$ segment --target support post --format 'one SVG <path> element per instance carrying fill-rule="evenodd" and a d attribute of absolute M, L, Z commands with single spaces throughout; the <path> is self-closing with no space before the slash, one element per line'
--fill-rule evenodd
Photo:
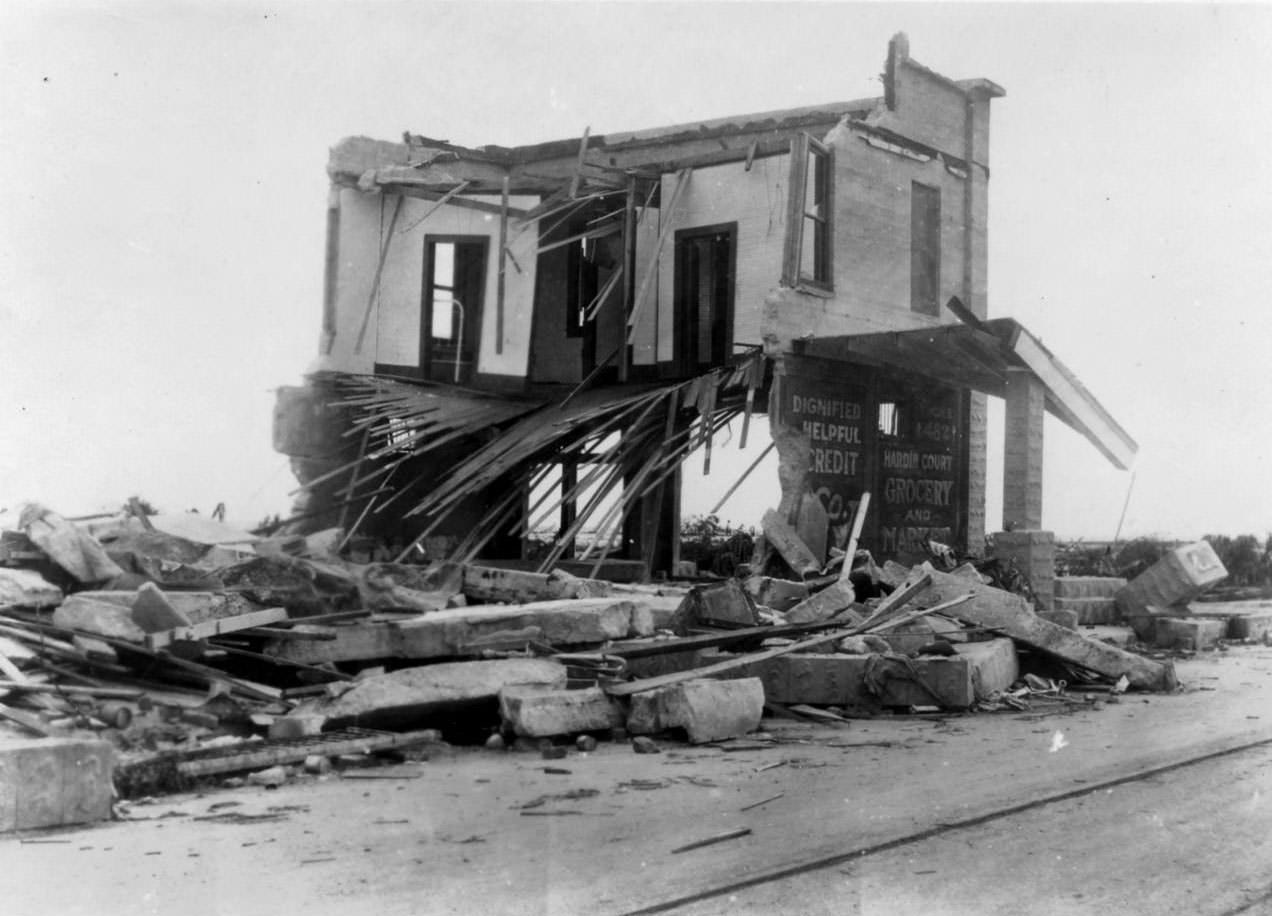
<path fill-rule="evenodd" d="M 636 238 L 636 201 L 637 179 L 629 175 L 624 214 L 623 231 L 623 252 L 624 256 L 621 281 L 623 285 L 622 305 L 623 323 L 623 338 L 620 346 L 618 371 L 620 382 L 627 382 L 629 373 L 630 347 L 627 338 L 627 323 L 631 315 L 635 296 Z"/>
<path fill-rule="evenodd" d="M 1045 402 L 1045 392 L 1042 382 L 1027 369 L 1008 368 L 1006 394 L 1003 499 L 1003 530 L 1037 530 L 1042 528 L 1043 427 Z"/>

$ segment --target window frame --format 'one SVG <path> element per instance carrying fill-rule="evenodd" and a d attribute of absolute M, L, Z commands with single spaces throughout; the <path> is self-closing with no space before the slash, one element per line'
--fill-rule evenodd
<path fill-rule="evenodd" d="M 911 180 L 910 310 L 915 313 L 939 318 L 941 305 L 942 243 L 942 199 L 941 188 L 937 185 Z M 921 268 L 925 262 L 921 260 L 925 255 L 929 257 L 933 268 L 932 276 L 926 277 Z M 920 214 L 928 234 L 921 237 L 919 221 Z M 924 292 L 931 292 L 930 298 L 924 299 Z"/>
<path fill-rule="evenodd" d="M 787 242 L 782 281 L 789 287 L 827 293 L 834 291 L 834 175 L 834 148 L 805 133 L 792 139 Z M 804 262 L 805 240 L 810 222 L 813 228 L 813 263 L 811 271 Z M 810 211 L 807 207 L 810 179 L 813 183 L 814 209 Z"/>

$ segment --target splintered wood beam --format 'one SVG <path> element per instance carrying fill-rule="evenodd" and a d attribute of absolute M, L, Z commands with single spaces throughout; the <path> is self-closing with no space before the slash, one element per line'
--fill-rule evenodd
<path fill-rule="evenodd" d="M 654 280 L 658 276 L 661 252 L 673 229 L 675 209 L 692 175 L 692 169 L 686 168 L 677 173 L 677 183 L 670 200 L 663 212 L 663 225 L 653 252 L 650 263 L 635 298 L 631 312 L 627 320 L 628 332 L 627 343 L 632 345 L 635 335 L 636 327 Z"/>
<path fill-rule="evenodd" d="M 388 229 L 384 236 L 377 264 L 359 332 L 356 340 L 354 352 L 360 355 L 368 326 L 370 315 L 378 294 L 383 270 L 390 244 L 393 238 L 395 228 L 404 203 L 403 195 L 398 195 Z"/>
<path fill-rule="evenodd" d="M 405 235 L 423 223 L 439 209 L 449 203 L 466 188 L 473 183 L 469 180 L 464 180 L 447 192 L 417 220 L 398 232 Z"/>
<path fill-rule="evenodd" d="M 507 254 L 507 244 L 510 186 L 510 178 L 505 174 L 503 181 L 499 233 L 499 256 L 497 282 L 495 354 L 503 354 L 503 349 L 505 314 L 505 281 Z M 480 340 L 476 348 L 480 351 Z"/>
<path fill-rule="evenodd" d="M 636 206 L 637 178 L 629 177 L 623 217 L 623 259 L 622 268 L 623 284 L 622 305 L 624 322 L 630 316 L 634 302 L 636 257 L 636 233 L 637 225 Z M 620 382 L 626 382 L 628 378 L 629 362 L 629 347 L 625 337 L 619 347 L 620 357 L 618 376 Z"/>
<path fill-rule="evenodd" d="M 578 152 L 575 171 L 570 183 L 568 195 L 571 199 L 575 198 L 577 194 L 587 151 L 590 132 L 590 125 L 584 129 Z"/>
<path fill-rule="evenodd" d="M 288 620 L 288 614 L 285 608 L 275 607 L 227 618 L 218 618 L 199 623 L 146 634 L 145 643 L 147 649 L 155 651 L 179 641 L 196 641 Z"/>
<path fill-rule="evenodd" d="M 603 238 L 621 231 L 621 224 L 617 223 L 598 227 L 539 247 L 535 252 L 536 256 L 541 255 L 556 249 L 582 241 Z"/>
<path fill-rule="evenodd" d="M 776 442 L 772 441 L 746 469 L 725 493 L 708 515 L 715 515 L 726 503 L 751 474 L 776 446 Z"/>

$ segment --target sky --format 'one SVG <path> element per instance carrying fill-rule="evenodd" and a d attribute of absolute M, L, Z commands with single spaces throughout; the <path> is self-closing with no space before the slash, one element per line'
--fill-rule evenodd
<path fill-rule="evenodd" d="M 230 521 L 247 527 L 289 508 L 293 477 L 270 437 L 274 388 L 298 383 L 317 351 L 321 312 L 328 147 L 349 134 L 396 140 L 406 130 L 469 145 L 514 145 L 752 112 L 876 96 L 889 37 L 905 30 L 914 59 L 953 78 L 988 77 L 1007 90 L 992 106 L 988 310 L 1020 320 L 1075 372 L 1141 446 L 1134 474 L 1116 470 L 1078 434 L 1047 418 L 1043 524 L 1063 538 L 1112 539 L 1126 506 L 1121 536 L 1272 532 L 1272 397 L 1268 397 L 1272 271 L 1272 6 L 1219 4 L 483 3 L 80 2 L 9 0 L 0 7 L 0 418 L 0 507 L 37 499 L 67 516 L 112 509 L 134 494 L 169 512 L 226 505 Z M 718 448 L 709 479 L 688 468 L 685 514 L 707 512 L 764 444 L 754 437 L 747 451 Z M 719 515 L 753 525 L 778 498 L 775 471 L 763 465 Z M 991 398 L 989 527 L 1001 518 L 1002 412 Z"/>

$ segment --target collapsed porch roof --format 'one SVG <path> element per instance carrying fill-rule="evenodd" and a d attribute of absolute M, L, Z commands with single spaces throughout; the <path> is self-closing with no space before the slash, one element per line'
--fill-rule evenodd
<path fill-rule="evenodd" d="M 1114 466 L 1129 470 L 1139 447 L 1071 371 L 1020 323 L 1008 317 L 982 321 L 966 315 L 962 324 L 898 331 L 813 338 L 795 342 L 794 351 L 798 355 L 850 361 L 905 370 L 949 385 L 1005 397 L 1008 369 L 1025 369 L 1035 374 L 1046 390 L 1046 410 L 1087 438 Z"/>

